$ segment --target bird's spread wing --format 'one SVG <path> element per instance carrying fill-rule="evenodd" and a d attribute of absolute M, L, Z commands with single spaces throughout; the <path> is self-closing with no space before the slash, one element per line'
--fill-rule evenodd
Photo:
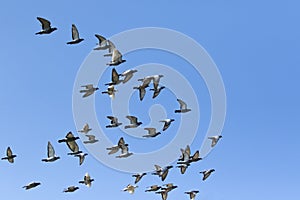
<path fill-rule="evenodd" d="M 42 28 L 43 30 L 48 29 L 52 26 L 51 25 L 50 21 L 47 20 L 43 18 L 39 17 L 36 18 L 40 21 L 40 22 L 42 26 Z"/>
<path fill-rule="evenodd" d="M 96 36 L 99 41 L 99 45 L 101 46 L 103 42 L 104 43 L 106 40 L 106 38 L 98 34 L 95 34 L 95 38 Z"/>
<path fill-rule="evenodd" d="M 183 101 L 179 99 L 176 100 L 178 101 L 180 105 L 180 109 L 186 109 L 187 108 L 187 104 Z"/>
<path fill-rule="evenodd" d="M 76 141 L 69 141 L 71 142 L 67 142 L 67 145 L 72 152 L 78 152 L 79 150 L 78 143 L 77 145 Z"/>
<path fill-rule="evenodd" d="M 74 25 L 76 24 L 72 24 L 72 39 L 75 40 L 79 39 L 79 33 L 76 26 Z"/>
<path fill-rule="evenodd" d="M 48 142 L 47 151 L 48 158 L 53 157 L 54 157 L 55 153 L 55 151 L 53 147 L 50 142 Z"/>
<path fill-rule="evenodd" d="M 114 67 L 112 70 L 112 82 L 116 84 L 120 83 L 119 82 L 119 75 Z"/>
<path fill-rule="evenodd" d="M 155 134 L 156 133 L 156 129 L 154 128 L 144 128 L 144 130 L 147 130 L 149 135 Z"/>
<path fill-rule="evenodd" d="M 131 124 L 136 124 L 137 122 L 137 117 L 133 116 L 126 116 L 130 121 Z"/>

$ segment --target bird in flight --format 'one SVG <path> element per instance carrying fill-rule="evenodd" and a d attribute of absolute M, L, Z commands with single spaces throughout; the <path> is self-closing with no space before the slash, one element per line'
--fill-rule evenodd
<path fill-rule="evenodd" d="M 48 141 L 47 150 L 47 155 L 48 157 L 44 159 L 41 160 L 44 162 L 53 162 L 59 159 L 60 159 L 60 157 L 55 155 L 55 151 L 51 143 L 49 142 L 51 141 Z"/>
<path fill-rule="evenodd" d="M 109 63 L 107 63 L 107 65 L 112 66 L 117 66 L 124 62 L 125 62 L 127 61 L 122 59 L 122 55 L 120 51 L 119 50 L 115 48 L 116 49 L 113 49 L 112 53 L 111 62 Z"/>
<path fill-rule="evenodd" d="M 164 122 L 163 131 L 167 130 L 173 121 L 175 121 L 175 119 L 164 119 L 159 121 L 160 122 Z"/>
<path fill-rule="evenodd" d="M 126 191 L 131 194 L 134 194 L 135 190 L 138 186 L 134 186 L 134 185 L 129 184 L 122 190 L 125 191 Z"/>
<path fill-rule="evenodd" d="M 117 92 L 117 90 L 115 90 L 113 85 L 109 85 L 111 86 L 108 86 L 107 90 L 102 92 L 102 94 L 108 94 L 111 99 L 114 99 L 115 97 L 115 92 Z"/>
<path fill-rule="evenodd" d="M 41 24 L 42 28 L 42 30 L 34 34 L 37 34 L 35 35 L 49 34 L 58 29 L 55 27 L 51 27 L 51 22 L 48 20 L 41 17 L 37 17 L 37 20 L 39 20 Z"/>
<path fill-rule="evenodd" d="M 104 37 L 98 34 L 95 34 L 95 36 L 98 40 L 99 42 L 97 43 L 98 47 L 94 48 L 94 50 L 105 50 L 109 48 L 108 40 Z"/>
<path fill-rule="evenodd" d="M 17 157 L 17 156 L 13 154 L 11 149 L 9 146 L 6 151 L 6 157 L 1 158 L 1 160 L 8 160 L 8 162 L 13 163 L 14 163 L 14 158 Z"/>
<path fill-rule="evenodd" d="M 84 90 L 80 90 L 80 93 L 85 93 L 82 97 L 84 98 L 89 96 L 93 94 L 93 93 L 100 88 L 96 87 L 92 87 L 94 86 L 91 84 L 87 84 L 89 85 L 84 85 L 80 87 L 85 87 L 85 88 Z"/>
<path fill-rule="evenodd" d="M 143 129 L 148 131 L 148 134 L 147 135 L 143 135 L 143 137 L 149 138 L 150 137 L 155 137 L 159 135 L 160 134 L 162 134 L 160 132 L 156 132 L 156 129 L 154 128 L 145 128 Z"/>
<path fill-rule="evenodd" d="M 222 135 L 215 135 L 217 136 L 212 136 L 207 138 L 211 140 L 211 147 L 214 147 L 218 142 L 221 137 L 222 139 Z"/>
<path fill-rule="evenodd" d="M 84 184 L 88 187 L 91 187 L 91 185 L 94 180 L 94 178 L 93 180 L 87 172 L 84 177 L 84 180 L 83 181 L 79 181 L 80 184 Z"/>
<path fill-rule="evenodd" d="M 180 109 L 179 110 L 175 110 L 175 113 L 185 113 L 190 111 L 192 110 L 187 108 L 187 104 L 183 101 L 181 99 L 177 99 L 177 101 L 178 101 L 180 105 Z"/>
<path fill-rule="evenodd" d="M 200 173 L 204 174 L 203 175 L 203 176 L 202 180 L 205 181 L 211 174 L 211 173 L 215 171 L 215 169 L 210 169 L 208 170 L 207 170 L 199 172 Z"/>
<path fill-rule="evenodd" d="M 27 190 L 37 187 L 38 185 L 42 185 L 41 184 L 40 182 L 32 182 L 22 187 L 23 189 L 24 187 L 26 191 Z"/>
<path fill-rule="evenodd" d="M 73 192 L 79 189 L 79 187 L 75 186 L 69 186 L 69 187 L 63 190 L 63 192 L 68 193 L 69 192 Z"/>
<path fill-rule="evenodd" d="M 142 177 L 146 175 L 148 173 L 140 173 L 138 174 L 133 174 L 132 177 L 135 177 L 135 182 L 133 183 L 137 184 L 142 178 Z"/>
<path fill-rule="evenodd" d="M 117 127 L 123 124 L 118 122 L 118 118 L 111 116 L 107 116 L 107 118 L 111 121 L 110 124 L 111 125 L 106 125 L 106 128 L 112 128 Z"/>
<path fill-rule="evenodd" d="M 83 129 L 78 131 L 78 132 L 86 134 L 90 131 L 93 130 L 89 127 L 88 123 L 86 123 L 83 128 Z"/>
<path fill-rule="evenodd" d="M 189 195 L 190 199 L 191 200 L 195 200 L 196 194 L 200 192 L 197 190 L 191 190 L 193 191 L 184 192 L 184 193 Z"/>
<path fill-rule="evenodd" d="M 130 124 L 125 126 L 124 128 L 126 129 L 131 128 L 135 128 L 141 125 L 142 123 L 143 122 L 138 122 L 138 118 L 134 116 L 126 116 L 126 118 L 127 118 L 130 120 Z"/>
<path fill-rule="evenodd" d="M 75 24 L 72 24 L 72 41 L 67 42 L 67 44 L 77 44 L 83 41 L 84 39 L 79 37 L 79 33 L 77 28 Z"/>
<path fill-rule="evenodd" d="M 119 75 L 123 77 L 124 77 L 122 81 L 124 85 L 127 81 L 128 82 L 133 76 L 135 72 L 136 74 L 137 70 L 134 69 L 130 69 L 125 71 L 121 74 Z"/>
<path fill-rule="evenodd" d="M 74 156 L 79 158 L 79 165 L 82 165 L 85 159 L 85 156 L 89 155 L 86 153 L 81 153 L 83 152 L 76 154 Z"/>

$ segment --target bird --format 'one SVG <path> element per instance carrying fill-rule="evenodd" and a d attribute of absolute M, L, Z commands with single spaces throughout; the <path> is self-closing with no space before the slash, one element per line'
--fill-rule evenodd
<path fill-rule="evenodd" d="M 180 149 L 181 153 L 182 153 L 180 158 L 178 160 L 177 164 L 187 164 L 190 158 L 191 150 L 190 151 L 190 147 L 188 144 L 185 149 Z"/>
<path fill-rule="evenodd" d="M 162 188 L 160 187 L 162 186 L 155 185 L 151 185 L 153 186 L 149 186 L 148 189 L 145 190 L 145 192 L 148 192 L 157 191 Z"/>
<path fill-rule="evenodd" d="M 115 97 L 115 92 L 117 92 L 117 90 L 115 90 L 113 85 L 109 85 L 111 86 L 108 86 L 107 90 L 102 92 L 102 94 L 108 94 L 111 99 L 114 99 Z"/>
<path fill-rule="evenodd" d="M 135 73 L 138 71 L 134 69 L 130 69 L 128 70 L 127 70 L 120 74 L 120 76 L 124 77 L 124 79 L 122 81 L 123 85 L 124 84 L 127 82 L 133 77 L 134 73 Z"/>
<path fill-rule="evenodd" d="M 67 193 L 68 192 L 73 192 L 79 189 L 79 187 L 75 186 L 69 186 L 69 187 L 63 190 L 63 192 Z"/>
<path fill-rule="evenodd" d="M 222 135 L 215 135 L 217 136 L 212 136 L 207 138 L 212 140 L 211 143 L 211 147 L 214 147 L 216 145 L 220 138 L 222 138 Z"/>
<path fill-rule="evenodd" d="M 146 87 L 146 86 L 150 86 L 149 85 L 153 79 L 153 76 L 146 76 L 146 77 L 139 79 L 138 80 L 138 81 L 142 81 L 142 85 Z"/>
<path fill-rule="evenodd" d="M 108 46 L 108 54 L 104 54 L 104 57 L 112 56 L 112 53 L 115 48 L 116 50 L 116 47 L 113 42 L 112 42 L 109 40 L 107 40 Z"/>
<path fill-rule="evenodd" d="M 159 121 L 160 122 L 164 122 L 163 131 L 167 130 L 173 121 L 175 121 L 175 119 L 164 119 Z"/>
<path fill-rule="evenodd" d="M 132 88 L 134 89 L 138 89 L 139 91 L 139 97 L 140 101 L 142 101 L 146 93 L 146 92 L 145 88 L 149 87 L 149 85 L 145 85 L 144 84 L 140 85 Z"/>
<path fill-rule="evenodd" d="M 182 173 L 183 175 L 186 171 L 186 169 L 191 165 L 189 164 L 181 164 L 175 167 L 180 168 L 181 175 Z"/>
<path fill-rule="evenodd" d="M 193 156 L 190 157 L 189 162 L 189 163 L 196 162 L 200 160 L 202 160 L 202 158 L 200 158 L 200 153 L 198 149 L 193 155 Z"/>
<path fill-rule="evenodd" d="M 191 190 L 193 191 L 184 192 L 184 193 L 189 195 L 190 199 L 191 200 L 195 200 L 196 194 L 200 192 L 197 190 Z"/>
<path fill-rule="evenodd" d="M 94 180 L 94 178 L 93 180 L 87 172 L 84 177 L 84 180 L 83 181 L 79 181 L 80 184 L 84 184 L 88 187 L 91 187 L 91 185 Z"/>
<path fill-rule="evenodd" d="M 158 165 L 154 165 L 155 167 L 155 172 L 151 174 L 153 175 L 157 175 L 162 178 L 161 179 L 163 182 L 166 178 L 168 174 L 169 169 L 173 168 L 173 166 L 167 166 L 163 168 Z"/>
<path fill-rule="evenodd" d="M 1 158 L 1 160 L 8 160 L 8 162 L 13 163 L 14 163 L 14 158 L 17 157 L 17 156 L 13 154 L 11 149 L 9 146 L 6 151 L 6 157 Z"/>
<path fill-rule="evenodd" d="M 89 96 L 93 94 L 93 93 L 99 89 L 98 87 L 95 87 L 91 84 L 87 84 L 89 85 L 83 85 L 80 87 L 84 87 L 87 89 L 81 90 L 80 89 L 80 93 L 85 93 L 82 97 L 84 98 Z"/>
<path fill-rule="evenodd" d="M 126 116 L 126 119 L 127 117 L 130 121 L 130 125 L 127 125 L 124 127 L 125 129 L 130 128 L 135 128 L 141 125 L 142 123 L 143 122 L 138 122 L 138 118 L 134 116 Z"/>
<path fill-rule="evenodd" d="M 126 158 L 134 154 L 131 152 L 129 152 L 128 144 L 126 145 L 127 144 L 122 144 L 121 146 L 120 144 L 121 154 L 115 157 L 118 158 Z"/>
<path fill-rule="evenodd" d="M 113 85 L 117 85 L 123 81 L 119 79 L 119 75 L 120 76 L 117 72 L 115 68 L 112 69 L 111 82 L 109 83 L 104 84 L 106 85 L 110 85 L 108 86 Z"/>
<path fill-rule="evenodd" d="M 32 182 L 22 187 L 23 189 L 24 187 L 26 191 L 27 190 L 37 187 L 38 185 L 42 185 L 41 184 L 40 182 Z"/>
<path fill-rule="evenodd" d="M 130 193 L 130 194 L 134 194 L 135 190 L 138 186 L 134 186 L 134 185 L 129 184 L 122 190 L 125 191 L 126 191 Z"/>
<path fill-rule="evenodd" d="M 118 142 L 118 144 L 112 147 L 107 148 L 105 149 L 110 151 L 109 152 L 108 154 L 110 155 L 115 153 L 119 151 L 119 150 L 124 144 L 125 146 L 129 144 L 126 144 L 124 139 L 125 138 L 121 137 Z"/>
<path fill-rule="evenodd" d="M 172 190 L 177 188 L 179 186 L 177 186 L 172 183 L 169 183 L 162 185 L 166 187 L 162 187 L 161 189 L 168 192 Z"/>
<path fill-rule="evenodd" d="M 122 59 L 122 55 L 120 51 L 119 50 L 115 48 L 114 50 L 113 48 L 111 62 L 109 63 L 107 63 L 107 65 L 112 66 L 117 66 L 124 62 L 125 62 L 127 61 Z"/>
<path fill-rule="evenodd" d="M 68 132 L 65 138 L 57 141 L 60 143 L 65 142 L 70 150 L 72 151 L 72 153 L 68 153 L 68 155 L 75 155 L 83 152 L 78 150 L 80 149 L 79 148 L 77 143 L 76 142 L 77 139 L 79 139 L 79 137 L 74 137 L 74 136 L 71 131 L 69 132 Z"/>
<path fill-rule="evenodd" d="M 99 46 L 93 49 L 95 50 L 105 50 L 109 48 L 109 46 L 108 42 L 106 38 L 98 34 L 95 34 L 95 37 L 100 41 L 96 44 Z"/>
<path fill-rule="evenodd" d="M 123 124 L 118 122 L 118 118 L 111 116 L 107 116 L 108 120 L 109 118 L 111 122 L 110 121 L 110 125 L 107 125 L 106 128 L 110 128 L 117 127 Z"/>
<path fill-rule="evenodd" d="M 44 162 L 53 162 L 59 159 L 60 159 L 60 157 L 55 155 L 55 151 L 51 143 L 49 142 L 51 141 L 48 141 L 47 150 L 47 155 L 48 157 L 44 159 L 41 160 Z"/>
<path fill-rule="evenodd" d="M 160 134 L 162 134 L 160 132 L 156 132 L 156 129 L 154 128 L 145 128 L 143 129 L 148 131 L 148 134 L 147 135 L 143 135 L 143 137 L 147 137 L 147 138 L 151 137 L 155 137 L 159 135 Z"/>
<path fill-rule="evenodd" d="M 156 89 L 154 88 L 153 90 L 151 87 L 150 91 L 154 91 L 152 98 L 154 99 L 155 98 L 160 94 L 161 90 L 165 88 L 165 86 L 162 86 Z"/>
<path fill-rule="evenodd" d="M 95 135 L 84 135 L 89 138 L 88 139 L 87 141 L 83 141 L 84 144 L 92 144 L 97 142 L 100 141 L 96 139 Z"/>
<path fill-rule="evenodd" d="M 168 195 L 168 191 L 162 190 L 163 191 L 154 192 L 157 194 L 161 194 L 162 200 L 167 200 Z"/>
<path fill-rule="evenodd" d="M 175 113 L 185 113 L 190 111 L 192 110 L 187 108 L 187 104 L 183 101 L 181 99 L 177 99 L 178 103 L 179 101 L 180 106 L 180 110 L 175 110 Z"/>
<path fill-rule="evenodd" d="M 208 170 L 207 170 L 199 172 L 200 173 L 204 174 L 203 175 L 203 176 L 202 180 L 205 181 L 211 174 L 211 173 L 215 171 L 215 169 L 210 169 Z"/>
<path fill-rule="evenodd" d="M 82 165 L 85 159 L 85 156 L 89 155 L 86 153 L 81 153 L 83 152 L 76 154 L 74 156 L 79 158 L 79 165 Z"/>
<path fill-rule="evenodd" d="M 83 129 L 78 131 L 78 132 L 86 134 L 90 131 L 93 130 L 89 127 L 88 123 L 86 123 L 83 128 Z"/>
<path fill-rule="evenodd" d="M 77 44 L 83 41 L 84 39 L 79 37 L 79 33 L 77 28 L 75 24 L 72 24 L 72 41 L 67 42 L 67 44 Z"/>
<path fill-rule="evenodd" d="M 141 180 L 143 176 L 147 175 L 147 173 L 141 173 L 139 174 L 133 174 L 132 177 L 135 177 L 135 182 L 134 183 L 136 184 Z"/>
<path fill-rule="evenodd" d="M 42 28 L 42 30 L 34 34 L 37 34 L 35 35 L 49 34 L 58 29 L 55 27 L 51 27 L 51 22 L 48 20 L 41 17 L 37 17 L 37 20 L 39 20 L 41 24 Z"/>
<path fill-rule="evenodd" d="M 159 84 L 160 78 L 164 77 L 164 75 L 153 75 L 152 78 L 153 82 L 154 90 L 158 90 L 158 86 Z"/>

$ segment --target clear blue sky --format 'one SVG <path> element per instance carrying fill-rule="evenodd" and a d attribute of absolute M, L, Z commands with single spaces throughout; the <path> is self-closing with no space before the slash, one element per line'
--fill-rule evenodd
<path fill-rule="evenodd" d="M 299 9 L 300 3 L 294 0 L 281 1 L 191 1 L 187 2 L 179 1 L 117 1 L 110 2 L 90 1 L 86 2 L 62 1 L 43 2 L 35 1 L 18 2 L 14 1 L 2 2 L 0 9 L 0 22 L 1 26 L 0 83 L 2 85 L 1 112 L 0 116 L 2 137 L 0 141 L 0 153 L 3 157 L 8 145 L 18 156 L 13 165 L 5 161 L 0 161 L 0 190 L 3 198 L 31 200 L 46 199 L 68 199 L 77 200 L 85 198 L 96 199 L 102 198 L 123 199 L 160 199 L 160 196 L 143 192 L 146 186 L 163 183 L 156 177 L 147 176 L 142 179 L 134 195 L 119 191 L 133 181 L 130 174 L 114 170 L 102 164 L 90 155 L 86 157 L 85 163 L 79 167 L 77 159 L 66 155 L 68 151 L 66 146 L 55 142 L 71 130 L 77 135 L 72 110 L 72 95 L 74 82 L 79 68 L 96 43 L 95 33 L 109 37 L 128 29 L 144 27 L 162 27 L 176 30 L 190 36 L 205 48 L 218 67 L 224 82 L 227 98 L 227 111 L 226 120 L 222 134 L 223 138 L 213 151 L 202 161 L 191 166 L 184 176 L 176 169 L 172 169 L 165 183 L 174 182 L 179 188 L 169 193 L 168 199 L 189 199 L 183 192 L 192 189 L 200 189 L 197 199 L 217 200 L 234 199 L 295 199 L 299 194 L 299 170 L 300 165 L 298 144 L 299 136 L 299 109 L 300 95 L 298 91 L 299 79 L 300 46 Z M 158 51 L 128 53 L 127 62 L 117 67 L 118 72 L 141 64 L 154 62 L 171 65 L 177 63 L 184 65 L 184 61 L 162 61 L 171 57 L 165 54 L 161 58 Z M 87 171 L 96 180 L 90 189 L 81 185 L 79 190 L 72 194 L 61 193 L 63 189 L 80 181 Z M 197 82 L 205 93 L 201 104 L 204 108 L 202 129 L 207 128 L 209 119 L 209 98 L 202 81 L 191 76 L 191 82 Z M 49 35 L 41 36 L 33 35 L 41 29 L 36 16 L 48 18 L 58 30 Z M 110 114 L 107 109 L 102 113 L 101 102 L 107 103 L 109 99 L 98 92 L 96 96 L 97 116 L 102 125 L 106 125 L 105 115 Z M 46 156 L 46 145 L 50 140 L 61 160 L 51 163 L 43 163 L 39 161 Z M 86 38 L 81 44 L 67 47 L 66 42 L 71 39 L 71 23 L 76 23 L 81 37 Z M 197 172 L 213 167 L 217 171 L 205 182 L 201 182 L 201 175 Z M 21 187 L 32 181 L 40 181 L 42 185 L 30 191 L 25 191 Z M 114 143 L 122 135 L 119 131 L 108 130 L 108 136 Z M 191 146 L 193 152 L 201 146 L 202 142 L 199 136 Z M 99 81 L 100 90 L 105 89 L 102 84 L 109 81 L 110 74 L 107 70 L 108 79 Z M 148 115 L 138 114 L 147 125 Z M 144 144 L 136 145 L 136 151 L 142 151 Z M 132 107 L 132 113 L 141 112 L 136 107 Z M 79 141 L 80 148 L 86 152 L 84 145 Z M 166 143 L 172 136 L 163 138 Z M 167 106 L 178 106 L 176 102 Z M 132 98 L 132 103 L 140 103 Z M 176 131 L 176 123 L 171 131 Z M 147 109 L 140 113 L 148 113 Z M 158 146 L 165 144 L 158 142 Z"/>

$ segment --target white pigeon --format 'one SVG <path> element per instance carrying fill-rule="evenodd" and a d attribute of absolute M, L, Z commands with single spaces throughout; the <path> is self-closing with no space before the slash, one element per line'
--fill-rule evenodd
<path fill-rule="evenodd" d="M 122 80 L 123 84 L 127 82 L 133 77 L 134 73 L 135 73 L 138 71 L 134 69 L 130 69 L 125 71 L 121 74 L 119 75 L 125 78 Z"/>
<path fill-rule="evenodd" d="M 122 190 L 125 191 L 126 191 L 131 194 L 134 194 L 135 190 L 138 186 L 134 186 L 134 185 L 129 184 Z"/>
<path fill-rule="evenodd" d="M 211 147 L 214 147 L 216 145 L 220 138 L 222 138 L 222 135 L 215 135 L 217 136 L 212 136 L 207 138 L 212 140 L 211 143 Z"/>
<path fill-rule="evenodd" d="M 178 101 L 180 105 L 180 109 L 179 110 L 175 110 L 175 113 L 185 113 L 190 111 L 192 110 L 187 108 L 187 104 L 183 101 L 181 99 L 177 99 L 177 101 Z"/>
<path fill-rule="evenodd" d="M 91 185 L 94 180 L 94 178 L 93 180 L 87 172 L 84 177 L 84 180 L 83 181 L 79 181 L 80 184 L 84 184 L 88 187 L 91 187 Z"/>

